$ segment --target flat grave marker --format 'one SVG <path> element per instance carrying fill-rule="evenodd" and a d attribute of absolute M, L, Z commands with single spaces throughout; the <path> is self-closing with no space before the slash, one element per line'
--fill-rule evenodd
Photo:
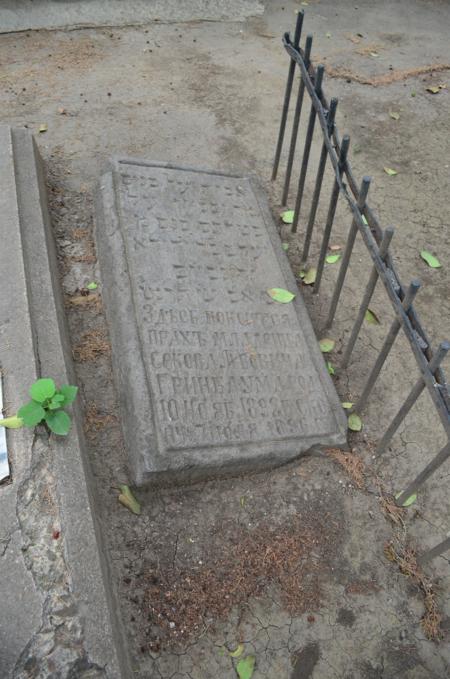
<path fill-rule="evenodd" d="M 338 445 L 345 444 L 345 419 L 266 202 L 254 179 L 121 159 L 102 179 L 97 202 L 96 236 L 106 310 L 111 334 L 113 361 L 122 412 L 124 433 L 134 482 L 192 480 L 206 476 L 272 466 L 294 458 L 315 444 Z M 275 286 L 297 293 L 294 301 L 283 305 L 271 299 L 266 290 Z"/>

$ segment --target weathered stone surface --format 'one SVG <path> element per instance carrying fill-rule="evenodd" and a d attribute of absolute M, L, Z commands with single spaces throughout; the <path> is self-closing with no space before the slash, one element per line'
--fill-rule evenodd
<path fill-rule="evenodd" d="M 43 430 L 8 430 L 7 435 L 12 475 L 10 482 L 0 486 L 0 599 L 3 605 L 0 620 L 0 673 L 2 678 L 48 677 L 106 677 L 115 679 L 128 675 L 120 648 L 121 631 L 111 614 L 114 604 L 109 588 L 106 566 L 99 551 L 94 499 L 90 487 L 80 414 L 75 405 L 73 427 L 69 436 L 56 440 Z M 29 386 L 40 376 L 52 376 L 58 384 L 73 383 L 70 346 L 66 331 L 63 301 L 60 293 L 56 257 L 46 205 L 45 184 L 38 152 L 28 131 L 0 127 L 0 203 L 2 218 L 0 222 L 0 267 L 3 292 L 0 298 L 0 363 L 3 375 L 3 390 L 6 414 L 12 414 L 26 401 Z"/>
<path fill-rule="evenodd" d="M 38 0 L 3 0 L 0 4 L 0 32 L 8 32 L 32 29 L 49 29 L 69 27 L 134 25 L 147 24 L 152 21 L 167 22 L 205 21 L 243 21 L 250 16 L 263 14 L 265 4 L 260 0 L 191 0 L 183 2 L 176 0 Z"/>
<path fill-rule="evenodd" d="M 129 161 L 118 161 L 113 171 L 103 176 L 97 208 L 97 232 L 98 252 L 113 349 L 113 359 L 121 401 L 124 428 L 133 480 L 138 484 L 153 480 L 194 479 L 208 474 L 227 473 L 277 464 L 292 458 L 316 444 L 338 445 L 345 443 L 345 425 L 341 407 L 329 377 L 301 297 L 286 305 L 272 301 L 266 289 L 279 286 L 296 292 L 297 287 L 263 196 L 252 179 Z"/>

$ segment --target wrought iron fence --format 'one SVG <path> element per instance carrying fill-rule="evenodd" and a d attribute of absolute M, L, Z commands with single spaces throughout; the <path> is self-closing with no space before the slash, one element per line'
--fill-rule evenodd
<path fill-rule="evenodd" d="M 304 13 L 298 12 L 293 42 L 288 32 L 283 35 L 283 45 L 290 58 L 284 100 L 271 180 L 277 179 L 288 120 L 296 72 L 299 77 L 283 184 L 282 203 L 286 206 L 292 178 L 292 172 L 299 135 L 299 127 L 306 92 L 311 102 L 295 199 L 292 233 L 297 232 L 304 196 L 305 184 L 316 122 L 320 126 L 322 143 L 309 214 L 303 221 L 306 225 L 302 249 L 302 263 L 307 264 L 327 162 L 331 163 L 334 178 L 325 225 L 323 231 L 313 292 L 319 292 L 339 197 L 346 201 L 352 213 L 352 219 L 326 321 L 327 329 L 333 324 L 357 234 L 361 235 L 373 263 L 373 267 L 343 355 L 341 367 L 345 368 L 348 364 L 378 280 L 382 283 L 396 315 L 353 411 L 358 414 L 364 410 L 380 373 L 399 332 L 403 328 L 421 375 L 377 444 L 377 454 L 383 454 L 395 433 L 426 387 L 447 435 L 447 443 L 395 499 L 401 507 L 450 456 L 450 393 L 441 364 L 450 348 L 450 343 L 444 340 L 434 351 L 414 307 L 414 299 L 420 287 L 420 281 L 414 280 L 405 288 L 394 267 L 389 248 L 395 231 L 392 227 L 382 228 L 367 200 L 371 179 L 365 175 L 359 187 L 352 171 L 348 156 L 350 141 L 349 135 L 339 136 L 335 121 L 338 100 L 334 98 L 328 102 L 323 91 L 324 66 L 319 64 L 315 69 L 311 61 L 312 35 L 307 35 L 304 48 L 300 47 Z M 450 538 L 418 557 L 423 563 L 450 548 Z"/>

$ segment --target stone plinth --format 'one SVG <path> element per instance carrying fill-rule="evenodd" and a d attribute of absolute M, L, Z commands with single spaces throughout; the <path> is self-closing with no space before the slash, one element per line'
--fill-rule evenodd
<path fill-rule="evenodd" d="M 97 246 L 113 351 L 113 358 L 130 466 L 136 485 L 149 481 L 191 480 L 202 476 L 256 469 L 290 460 L 315 444 L 336 445 L 345 443 L 345 422 L 339 402 L 331 382 L 300 295 L 290 304 L 275 303 L 266 291 L 277 286 L 299 293 L 265 200 L 253 179 L 132 161 L 117 161 L 113 170 L 103 176 L 97 202 Z"/>

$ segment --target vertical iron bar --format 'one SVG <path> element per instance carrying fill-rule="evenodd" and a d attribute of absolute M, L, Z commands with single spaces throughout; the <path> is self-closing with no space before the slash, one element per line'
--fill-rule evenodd
<path fill-rule="evenodd" d="M 272 181 L 276 180 L 283 143 L 291 95 L 296 63 L 294 59 L 291 58 L 289 66 L 288 75 L 286 86 L 282 114 L 273 167 L 272 176 Z M 298 51 L 304 15 L 304 10 L 298 11 L 294 39 L 294 48 Z M 285 38 L 290 37 L 286 33 Z"/>
<path fill-rule="evenodd" d="M 367 381 L 363 392 L 354 408 L 354 412 L 361 413 L 365 407 L 369 396 L 383 366 L 401 327 L 401 321 L 397 318 L 395 318 L 388 333 Z M 405 294 L 402 304 L 404 310 L 407 314 L 410 307 L 420 287 L 420 281 L 413 280 Z"/>
<path fill-rule="evenodd" d="M 326 222 L 323 235 L 317 268 L 316 277 L 313 292 L 317 294 L 319 290 L 323 271 L 329 242 L 340 190 L 339 183 L 335 177 L 333 185 Z M 350 136 L 344 135 L 341 145 L 338 165 L 339 171 L 339 176 L 343 175 L 350 143 Z"/>
<path fill-rule="evenodd" d="M 426 385 L 423 377 L 420 377 L 414 386 L 398 412 L 395 416 L 382 438 L 378 444 L 376 454 L 382 454 L 385 450 L 401 423 L 405 418 L 424 389 Z M 429 363 L 428 369 L 433 375 L 436 370 L 450 349 L 450 342 L 444 341 L 439 346 Z"/>
<path fill-rule="evenodd" d="M 303 246 L 301 268 L 305 265 L 308 257 L 312 236 L 321 190 L 328 153 L 327 147 L 324 141 L 322 148 L 318 167 L 314 192 L 311 205 L 310 213 Z M 330 102 L 330 106 L 327 119 L 328 127 L 327 133 L 329 138 L 333 132 L 335 116 L 338 102 L 337 98 L 332 98 Z"/>
<path fill-rule="evenodd" d="M 341 293 L 352 252 L 358 229 L 358 223 L 355 216 L 352 221 L 341 263 L 337 280 L 333 295 L 327 320 L 326 327 L 328 328 L 332 325 L 334 317 Z M 368 192 L 370 186 L 371 178 L 365 175 L 362 181 L 357 203 L 358 208 L 361 213 L 364 209 Z"/>
<path fill-rule="evenodd" d="M 447 443 L 435 457 L 409 485 L 409 486 L 396 497 L 395 501 L 398 506 L 402 506 L 411 495 L 415 494 L 420 486 L 450 457 L 450 443 Z"/>
<path fill-rule="evenodd" d="M 346 368 L 353 350 L 367 311 L 370 302 L 378 280 L 379 275 L 376 266 L 374 266 L 371 273 L 362 302 L 359 309 L 343 358 L 341 365 L 342 370 Z M 383 234 L 382 240 L 379 249 L 379 255 L 383 261 L 386 257 L 388 249 L 395 230 L 391 227 L 387 227 Z"/>
<path fill-rule="evenodd" d="M 426 552 L 421 554 L 417 559 L 417 562 L 421 567 L 436 557 L 439 556 L 445 552 L 450 549 L 450 536 L 445 539 L 437 545 Z"/>
<path fill-rule="evenodd" d="M 289 152 L 286 170 L 285 180 L 282 197 L 282 204 L 285 205 L 287 204 L 292 168 L 295 152 L 298 134 L 299 123 L 304 95 L 305 85 L 303 79 L 300 74 L 300 80 L 293 122 Z M 307 35 L 304 54 L 304 62 L 307 69 L 309 67 L 313 36 L 311 35 Z"/>
<path fill-rule="evenodd" d="M 310 153 L 314 131 L 316 116 L 316 110 L 314 104 L 312 102 L 303 152 L 302 162 L 295 205 L 293 222 L 291 230 L 292 233 L 296 233 L 298 225 L 299 216 L 304 189 Z M 319 64 L 316 71 L 315 84 L 315 92 L 320 97 L 324 72 L 324 66 Z"/>

